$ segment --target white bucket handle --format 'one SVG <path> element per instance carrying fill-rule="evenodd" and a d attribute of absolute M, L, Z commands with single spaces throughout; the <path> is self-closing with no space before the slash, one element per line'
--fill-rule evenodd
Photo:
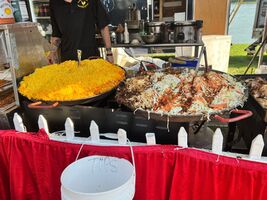
<path fill-rule="evenodd" d="M 130 141 L 127 137 L 127 142 L 129 145 L 131 153 L 133 168 L 134 166 L 134 183 L 136 180 L 136 172 L 135 159 L 133 149 Z M 100 134 L 98 135 L 103 136 L 110 139 L 114 139 L 118 140 L 118 134 L 111 133 L 107 133 L 105 134 Z M 85 145 L 85 141 L 81 146 L 77 155 L 75 161 L 77 161 L 79 157 L 84 145 Z"/>
<path fill-rule="evenodd" d="M 134 177 L 135 175 L 136 168 L 135 163 L 135 159 L 133 149 L 130 141 L 127 137 L 127 142 L 130 148 L 132 160 L 132 163 L 134 167 Z M 117 139 L 118 141 L 118 134 L 108 133 L 104 134 L 100 134 L 100 136 L 103 136 L 110 139 Z"/>

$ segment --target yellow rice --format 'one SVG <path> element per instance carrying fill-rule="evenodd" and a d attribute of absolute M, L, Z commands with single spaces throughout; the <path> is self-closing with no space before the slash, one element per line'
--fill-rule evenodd
<path fill-rule="evenodd" d="M 115 87 L 124 79 L 125 75 L 124 71 L 120 68 L 102 59 L 97 59 L 95 60 L 86 60 L 82 61 L 79 67 L 76 61 L 67 61 L 63 63 L 50 65 L 40 68 L 36 69 L 34 73 L 28 76 L 24 77 L 20 85 L 19 90 L 20 93 L 30 99 L 33 99 L 47 101 L 62 101 L 75 100 L 79 99 L 88 98 L 100 94 L 110 90 Z"/>

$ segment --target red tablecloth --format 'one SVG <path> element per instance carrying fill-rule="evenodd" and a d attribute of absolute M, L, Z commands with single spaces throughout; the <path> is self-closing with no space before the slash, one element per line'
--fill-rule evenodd
<path fill-rule="evenodd" d="M 229 158 L 208 153 L 192 149 L 180 149 L 175 146 L 148 146 L 146 147 L 134 147 L 136 163 L 137 176 L 135 200 L 240 200 L 267 200 L 267 165 L 263 164 Z M 61 143 L 49 140 L 43 130 L 36 134 L 24 133 L 18 133 L 14 131 L 0 131 L 0 200 L 60 200 L 60 176 L 65 167 L 74 161 L 80 146 L 81 145 Z M 112 147 L 90 146 L 92 145 L 83 147 L 81 155 L 83 157 L 90 155 L 103 155 L 114 156 L 131 160 L 130 152 L 128 147 Z"/>

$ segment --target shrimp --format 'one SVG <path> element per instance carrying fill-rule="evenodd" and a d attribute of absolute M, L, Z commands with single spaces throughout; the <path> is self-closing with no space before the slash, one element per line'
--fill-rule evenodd
<path fill-rule="evenodd" d="M 207 79 L 207 83 L 211 89 L 212 89 L 214 93 L 216 93 L 221 90 L 221 89 L 223 86 L 227 86 L 228 84 L 226 79 L 220 74 L 214 72 L 210 72 L 205 75 Z"/>
<path fill-rule="evenodd" d="M 205 96 L 208 91 L 209 93 L 209 85 L 205 77 L 203 76 L 198 76 L 197 78 L 196 76 L 193 82 L 193 85 L 194 89 L 197 94 L 201 95 L 205 94 Z"/>

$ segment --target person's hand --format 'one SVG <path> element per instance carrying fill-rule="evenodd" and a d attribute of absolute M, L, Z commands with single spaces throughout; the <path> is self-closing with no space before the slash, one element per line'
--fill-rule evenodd
<path fill-rule="evenodd" d="M 51 42 L 50 51 L 47 57 L 50 64 L 54 64 L 59 63 L 59 48 L 61 41 L 61 39 L 57 37 L 51 37 L 50 44 Z"/>
<path fill-rule="evenodd" d="M 114 64 L 114 60 L 113 55 L 111 48 L 106 48 L 106 57 L 107 61 L 108 61 L 113 64 Z"/>
<path fill-rule="evenodd" d="M 59 63 L 59 61 L 58 52 L 56 51 L 50 51 L 47 57 L 50 64 L 54 64 Z"/>
<path fill-rule="evenodd" d="M 107 58 L 106 56 L 107 61 L 113 64 L 114 64 L 114 59 L 112 53 L 111 55 L 107 55 Z"/>

